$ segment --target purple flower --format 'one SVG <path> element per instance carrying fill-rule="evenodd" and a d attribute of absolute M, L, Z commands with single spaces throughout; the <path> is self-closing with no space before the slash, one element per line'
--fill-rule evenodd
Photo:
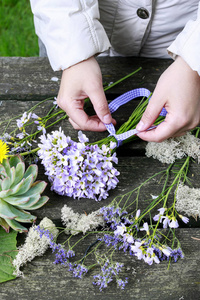
<path fill-rule="evenodd" d="M 179 214 L 179 216 L 186 225 L 189 221 L 189 218 L 186 217 Z"/>
<path fill-rule="evenodd" d="M 41 239 L 43 235 L 47 238 L 49 239 L 49 243 L 51 250 L 52 248 L 52 253 L 55 253 L 55 259 L 54 263 L 56 264 L 60 264 L 64 265 L 68 262 L 68 258 L 75 256 L 74 250 L 70 249 L 67 251 L 65 250 L 61 244 L 58 244 L 54 242 L 54 238 L 50 231 L 46 229 L 46 230 L 42 228 L 39 225 L 34 229 L 39 233 Z"/>
<path fill-rule="evenodd" d="M 131 246 L 131 249 L 134 255 L 137 256 L 138 259 L 140 260 L 144 258 L 144 256 L 142 246 L 143 243 L 140 241 L 135 241 L 135 244 Z"/>
<path fill-rule="evenodd" d="M 179 226 L 178 221 L 174 218 L 173 217 L 170 223 L 169 222 L 169 227 L 172 228 L 178 228 Z"/>
<path fill-rule="evenodd" d="M 171 255 L 172 249 L 169 247 L 162 247 L 161 250 L 164 254 L 165 256 L 169 257 Z"/>
<path fill-rule="evenodd" d="M 77 266 L 75 263 L 72 272 L 73 270 L 73 276 L 78 278 L 82 278 L 88 271 L 88 268 L 82 264 L 78 264 Z"/>
<path fill-rule="evenodd" d="M 149 235 L 150 234 L 149 229 L 149 227 L 147 222 L 144 223 L 142 228 L 140 228 L 140 231 L 146 231 L 147 235 Z"/>
<path fill-rule="evenodd" d="M 136 221 L 139 217 L 141 212 L 139 208 L 136 213 L 135 219 Z"/>
<path fill-rule="evenodd" d="M 124 265 L 124 264 L 117 262 L 110 262 L 108 258 L 103 265 L 101 267 L 101 271 L 100 273 L 93 276 L 94 280 L 93 284 L 99 286 L 99 290 L 101 291 L 108 286 L 108 284 L 112 281 L 114 277 L 118 277 L 119 272 L 121 272 L 122 268 Z M 124 282 L 124 283 L 120 281 L 120 282 L 117 281 L 118 286 L 122 288 L 123 287 L 124 287 L 127 282 L 127 278 Z"/>
<path fill-rule="evenodd" d="M 79 142 L 72 141 L 70 137 L 66 137 L 60 128 L 59 131 L 55 131 L 50 134 L 40 136 L 41 143 L 39 144 L 40 150 L 38 151 L 38 155 L 45 168 L 45 173 L 49 178 L 52 185 L 51 189 L 61 195 L 72 196 L 75 198 L 91 198 L 98 201 L 107 198 L 109 190 L 115 188 L 118 182 L 117 177 L 120 173 L 114 168 L 113 163 L 117 163 L 116 154 L 111 155 L 111 149 L 104 144 L 101 149 L 96 145 L 92 145 L 86 144 L 88 141 L 87 137 L 79 131 Z"/>
<path fill-rule="evenodd" d="M 114 235 L 123 235 L 124 232 L 126 232 L 126 226 L 123 224 L 119 225 L 118 225 L 116 230 L 114 231 Z"/>
<path fill-rule="evenodd" d="M 128 282 L 128 278 L 125 278 L 125 280 L 119 279 L 117 279 L 117 286 L 122 289 L 125 289 L 125 286 Z"/>
<path fill-rule="evenodd" d="M 160 208 L 159 210 L 158 208 L 159 214 L 155 215 L 153 218 L 154 221 L 158 221 L 160 218 L 160 222 L 161 224 L 162 220 L 161 216 L 163 216 L 165 211 L 166 211 L 166 208 Z"/>
<path fill-rule="evenodd" d="M 165 217 L 161 217 L 162 222 L 163 224 L 163 228 L 167 228 L 168 227 L 170 223 L 170 219 L 166 216 Z"/>

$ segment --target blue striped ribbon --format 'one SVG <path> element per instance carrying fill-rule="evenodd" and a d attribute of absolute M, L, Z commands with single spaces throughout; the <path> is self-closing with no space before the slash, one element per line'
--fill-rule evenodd
<path fill-rule="evenodd" d="M 136 98 L 140 97 L 144 97 L 149 98 L 151 94 L 151 93 L 148 89 L 144 88 L 139 88 L 127 92 L 121 95 L 112 101 L 109 105 L 109 107 L 111 114 L 116 111 L 119 107 Z M 109 136 L 114 136 L 118 143 L 118 147 L 119 146 L 122 144 L 123 140 L 125 140 L 134 135 L 135 135 L 141 131 L 134 129 L 130 130 L 121 134 L 116 134 L 116 131 L 114 126 L 111 122 L 110 124 L 105 124 L 106 127 L 108 132 L 110 133 Z M 163 108 L 160 114 L 162 116 L 166 116 L 167 112 L 165 109 L 166 108 Z M 151 126 L 151 127 L 146 130 L 150 130 L 156 127 L 157 126 Z"/>

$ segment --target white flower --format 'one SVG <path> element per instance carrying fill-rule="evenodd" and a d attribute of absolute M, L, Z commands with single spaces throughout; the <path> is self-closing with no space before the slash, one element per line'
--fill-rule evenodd
<path fill-rule="evenodd" d="M 179 226 L 178 221 L 177 220 L 173 218 L 169 224 L 169 227 L 172 228 L 178 228 Z"/>
<path fill-rule="evenodd" d="M 179 215 L 179 216 L 186 225 L 189 221 L 189 218 L 185 217 L 186 216 Z"/>
<path fill-rule="evenodd" d="M 23 246 L 20 247 L 17 255 L 13 261 L 13 266 L 15 267 L 15 271 L 12 273 L 18 277 L 23 276 L 23 272 L 21 270 L 20 272 L 20 267 L 27 263 L 28 262 L 32 261 L 36 256 L 42 256 L 45 252 L 49 246 L 50 240 L 46 237 L 43 235 L 41 239 L 40 234 L 34 229 L 38 226 L 34 225 L 29 229 L 29 231 L 27 237 Z M 49 219 L 45 217 L 40 223 L 39 225 L 41 228 L 48 229 L 53 236 L 56 237 L 58 233 L 58 231 L 55 226 L 53 222 Z"/>
<path fill-rule="evenodd" d="M 156 159 L 157 159 L 163 163 L 167 163 L 168 164 L 173 163 L 176 159 L 180 159 L 187 155 L 194 158 L 195 159 L 200 157 L 199 153 L 200 139 L 196 137 L 189 132 L 188 132 L 183 136 L 175 138 L 171 138 L 160 143 L 150 142 L 147 144 L 146 149 L 146 155 L 147 157 L 151 157 L 151 156 Z"/>
<path fill-rule="evenodd" d="M 116 230 L 114 232 L 115 235 L 123 235 L 124 232 L 126 232 L 126 227 L 123 223 L 122 225 L 118 225 Z"/>
<path fill-rule="evenodd" d="M 144 258 L 143 250 L 141 246 L 142 246 L 142 242 L 135 241 L 135 244 L 131 246 L 131 250 L 132 250 L 135 256 L 138 256 L 136 257 L 140 260 Z"/>
<path fill-rule="evenodd" d="M 149 235 L 150 234 L 149 229 L 148 223 L 146 221 L 143 225 L 143 227 L 139 230 L 142 231 L 146 231 L 147 235 Z"/>
<path fill-rule="evenodd" d="M 180 184 L 176 192 L 176 202 L 175 206 L 177 211 L 180 211 L 185 213 L 189 216 L 200 216 L 200 189 L 198 188 L 191 188 L 187 186 L 186 185 Z"/>
<path fill-rule="evenodd" d="M 153 218 L 154 221 L 158 221 L 160 218 L 160 223 L 161 223 L 163 218 L 160 217 L 163 216 L 166 209 L 167 208 L 163 208 L 163 207 L 159 209 L 158 208 L 159 214 L 155 215 Z"/>
<path fill-rule="evenodd" d="M 168 247 L 161 247 L 160 250 L 168 257 L 169 257 L 171 253 L 171 249 Z"/>
<path fill-rule="evenodd" d="M 136 215 L 135 219 L 137 220 L 139 217 L 141 212 L 139 208 L 136 213 Z"/>
<path fill-rule="evenodd" d="M 95 229 L 100 226 L 104 226 L 105 224 L 103 216 L 100 214 L 99 210 L 93 212 L 87 215 L 84 212 L 83 214 L 75 213 L 71 208 L 66 205 L 65 204 L 61 210 L 61 219 L 63 224 L 66 228 L 64 233 L 69 234 L 75 235 L 81 232 L 84 234 L 89 231 L 91 231 Z"/>
<path fill-rule="evenodd" d="M 133 244 L 134 243 L 134 239 L 133 236 L 127 233 L 126 232 L 125 237 L 126 241 L 130 244 Z"/>

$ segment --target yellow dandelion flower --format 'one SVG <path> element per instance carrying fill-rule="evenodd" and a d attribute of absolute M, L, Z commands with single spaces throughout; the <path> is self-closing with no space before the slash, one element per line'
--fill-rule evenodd
<path fill-rule="evenodd" d="M 9 149 L 6 143 L 4 142 L 0 139 L 0 163 L 2 163 L 3 159 L 6 159 L 7 158 L 7 154 L 9 150 Z"/>

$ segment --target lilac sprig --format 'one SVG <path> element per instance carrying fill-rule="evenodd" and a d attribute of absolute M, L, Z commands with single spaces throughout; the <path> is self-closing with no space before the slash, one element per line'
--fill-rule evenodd
<path fill-rule="evenodd" d="M 54 264 L 60 264 L 66 267 L 68 267 L 68 270 L 72 273 L 74 277 L 82 278 L 88 271 L 88 268 L 82 264 L 74 262 L 75 263 L 70 262 L 69 259 L 75 256 L 75 252 L 71 249 L 65 250 L 63 245 L 54 241 L 54 237 L 53 236 L 48 229 L 44 229 L 42 228 L 38 225 L 35 229 L 39 234 L 41 239 L 43 235 L 44 236 L 49 240 L 49 246 L 52 250 L 52 254 L 53 252 L 55 256 L 55 259 Z"/>
<path fill-rule="evenodd" d="M 111 155 L 111 150 L 116 147 L 116 143 L 111 142 L 109 147 L 104 145 L 100 148 L 96 145 L 92 145 L 88 144 L 88 138 L 80 132 L 78 136 L 80 142 L 74 142 L 68 135 L 67 137 L 61 129 L 46 135 L 45 134 L 40 137 L 40 141 L 38 155 L 45 168 L 45 173 L 48 177 L 51 184 L 51 189 L 58 193 L 58 194 L 80 199 L 81 198 L 87 198 L 99 201 L 108 197 L 108 191 L 115 188 L 118 182 L 118 177 L 119 173 L 112 163 L 118 164 L 118 160 L 115 153 Z"/>
<path fill-rule="evenodd" d="M 43 235 L 44 236 L 49 240 L 49 246 L 52 250 L 52 254 L 53 252 L 55 255 L 55 259 L 54 264 L 60 264 L 65 265 L 68 261 L 68 259 L 74 256 L 75 256 L 75 252 L 71 249 L 70 248 L 67 252 L 63 247 L 63 245 L 59 244 L 56 243 L 53 236 L 48 229 L 44 229 L 42 228 L 38 225 L 35 229 L 39 234 L 41 239 Z"/>
<path fill-rule="evenodd" d="M 101 291 L 105 288 L 107 288 L 109 283 L 113 281 L 114 278 L 116 278 L 117 285 L 120 289 L 124 289 L 126 284 L 128 283 L 128 278 L 127 278 L 124 280 L 120 279 L 118 276 L 124 266 L 124 264 L 123 263 L 115 262 L 110 261 L 107 257 L 106 259 L 103 263 L 100 261 L 98 262 L 100 266 L 101 265 L 101 272 L 93 276 L 94 279 L 93 284 L 99 287 L 100 292 Z"/>

